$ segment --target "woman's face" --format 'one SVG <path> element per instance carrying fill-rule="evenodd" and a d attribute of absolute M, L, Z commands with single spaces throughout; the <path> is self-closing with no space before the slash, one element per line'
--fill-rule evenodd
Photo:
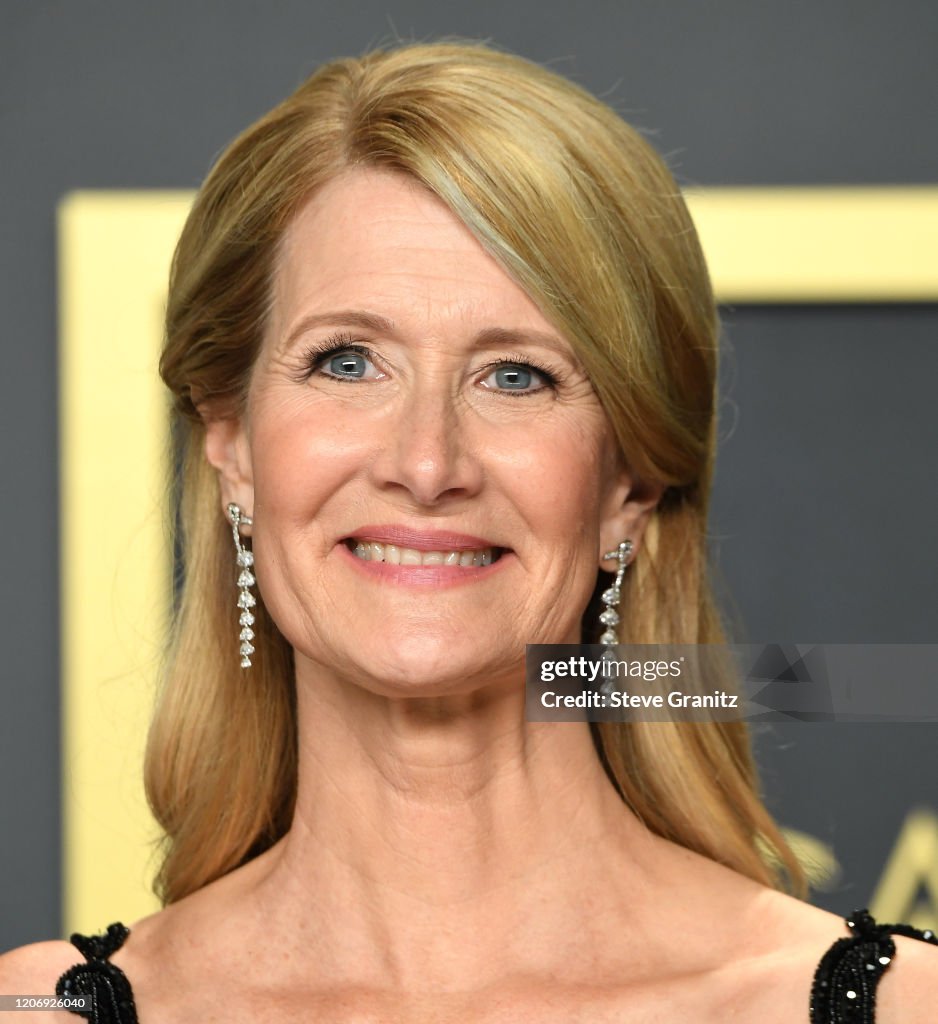
<path fill-rule="evenodd" d="M 527 643 L 574 643 L 580 640 L 580 618 L 595 583 L 602 551 L 639 532 L 649 503 L 639 501 L 618 461 L 607 418 L 569 345 L 443 203 L 406 177 L 385 171 L 356 169 L 329 183 L 301 210 L 284 237 L 273 285 L 272 317 L 252 378 L 244 420 L 209 422 L 207 452 L 222 474 L 224 501 L 236 501 L 252 515 L 256 571 L 263 600 L 298 656 L 387 695 L 457 693 L 517 672 Z"/>

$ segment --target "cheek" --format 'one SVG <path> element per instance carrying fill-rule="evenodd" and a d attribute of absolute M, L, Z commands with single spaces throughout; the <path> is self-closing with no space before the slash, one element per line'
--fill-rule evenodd
<path fill-rule="evenodd" d="M 553 429 L 533 432 L 527 437 L 517 436 L 501 449 L 499 461 L 501 477 L 528 509 L 539 534 L 545 537 L 563 537 L 567 542 L 566 547 L 575 546 L 588 538 L 592 542 L 598 518 L 604 468 L 604 435 L 599 424 L 561 421 Z"/>
<path fill-rule="evenodd" d="M 251 439 L 256 505 L 259 514 L 278 514 L 283 510 L 300 510 L 321 505 L 333 495 L 361 463 L 372 442 L 373 432 L 368 431 L 360 416 L 344 415 L 341 407 L 295 402 L 262 409 L 255 417 Z"/>

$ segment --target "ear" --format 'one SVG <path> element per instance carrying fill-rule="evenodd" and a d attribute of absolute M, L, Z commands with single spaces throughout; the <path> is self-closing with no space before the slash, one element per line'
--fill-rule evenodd
<path fill-rule="evenodd" d="M 615 550 L 622 541 L 628 539 L 633 545 L 631 559 L 633 561 L 640 549 L 643 533 L 666 488 L 665 484 L 639 480 L 627 467 L 619 466 L 603 503 L 600 526 L 600 549 L 598 553 L 599 567 L 612 572 L 618 566 L 615 559 L 604 560 L 603 554 Z"/>
<path fill-rule="evenodd" d="M 236 503 L 249 516 L 253 516 L 254 500 L 253 471 L 249 440 L 240 417 L 213 417 L 200 408 L 205 426 L 205 452 L 207 460 L 218 471 L 223 514 L 229 503 Z M 245 527 L 243 533 L 250 534 L 250 527 Z"/>

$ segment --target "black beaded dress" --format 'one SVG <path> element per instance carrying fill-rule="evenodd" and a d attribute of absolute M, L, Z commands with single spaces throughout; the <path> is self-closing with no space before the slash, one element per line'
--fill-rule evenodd
<path fill-rule="evenodd" d="M 938 938 L 932 930 L 920 930 L 905 924 L 879 925 L 864 908 L 845 919 L 851 934 L 835 941 L 822 958 L 815 972 L 808 1009 L 810 1024 L 874 1024 L 876 991 L 879 979 L 890 966 L 895 956 L 894 934 L 918 939 L 938 945 Z M 69 1011 L 98 1024 L 139 1024 L 130 982 L 120 968 L 109 962 L 109 957 L 122 946 L 130 932 L 123 924 L 113 923 L 104 934 L 93 936 L 73 934 L 70 939 L 86 959 L 62 974 L 56 986 L 56 994 L 63 997 L 85 995 L 92 996 L 92 1009 Z"/>

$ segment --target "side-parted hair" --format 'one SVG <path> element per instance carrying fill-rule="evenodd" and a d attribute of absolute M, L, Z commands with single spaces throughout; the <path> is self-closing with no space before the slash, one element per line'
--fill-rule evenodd
<path fill-rule="evenodd" d="M 297 742 L 292 651 L 259 601 L 253 666 L 248 676 L 239 667 L 231 532 L 222 515 L 218 481 L 204 454 L 205 429 L 197 404 L 239 416 L 266 325 L 278 243 L 297 210 L 324 184 L 351 167 L 377 167 L 408 175 L 441 199 L 572 344 L 605 410 L 627 463 L 638 478 L 667 487 L 624 582 L 619 633 L 625 642 L 719 643 L 724 637 L 708 580 L 705 529 L 714 455 L 718 324 L 712 290 L 697 236 L 678 187 L 660 157 L 616 112 L 577 84 L 532 62 L 475 41 L 405 44 L 327 63 L 224 150 L 197 195 L 173 257 L 161 372 L 175 399 L 182 468 L 179 540 L 184 574 L 165 680 L 148 740 L 145 789 L 165 836 L 155 889 L 164 903 L 174 902 L 256 856 L 289 830 L 296 792 Z M 598 755 L 625 803 L 651 830 L 765 884 L 804 894 L 804 873 L 763 804 L 744 722 L 591 724 Z M 586 617 L 583 641 L 594 642 L 593 617 Z M 597 593 L 610 578 L 598 572 Z"/>

